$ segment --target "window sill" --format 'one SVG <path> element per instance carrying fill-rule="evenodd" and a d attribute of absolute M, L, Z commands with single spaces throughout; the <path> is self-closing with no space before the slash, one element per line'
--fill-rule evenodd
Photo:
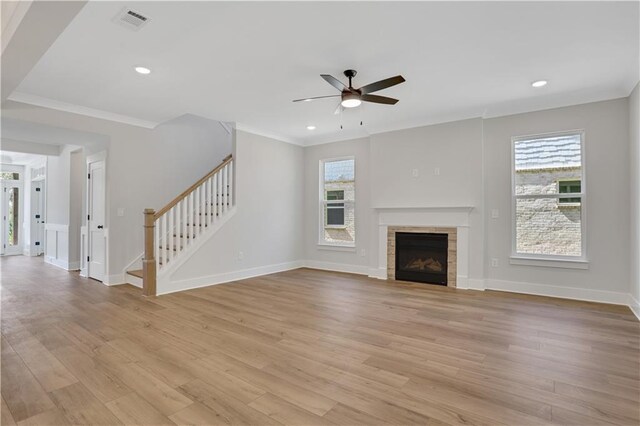
<path fill-rule="evenodd" d="M 330 250 L 337 251 L 350 252 L 354 252 L 357 250 L 356 249 L 355 245 L 342 245 L 334 244 L 322 243 L 318 243 L 317 248 L 320 250 Z"/>
<path fill-rule="evenodd" d="M 573 269 L 580 269 L 585 270 L 589 268 L 589 262 L 583 259 L 541 258 L 522 256 L 510 256 L 510 264 L 515 265 L 546 267 Z"/>
<path fill-rule="evenodd" d="M 340 230 L 343 229 L 347 229 L 347 226 L 345 225 L 326 225 L 325 224 L 324 229 L 336 229 Z"/>

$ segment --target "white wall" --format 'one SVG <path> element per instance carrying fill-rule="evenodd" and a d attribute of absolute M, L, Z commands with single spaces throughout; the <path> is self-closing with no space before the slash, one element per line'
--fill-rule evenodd
<path fill-rule="evenodd" d="M 81 242 L 80 228 L 84 222 L 85 200 L 85 191 L 86 159 L 82 148 L 72 152 L 70 156 L 70 169 L 69 173 L 70 177 L 69 204 L 69 262 L 76 268 L 80 268 Z"/>
<path fill-rule="evenodd" d="M 173 273 L 171 288 L 157 290 L 163 292 L 206 285 L 252 275 L 256 275 L 299 266 L 304 251 L 302 238 L 303 230 L 303 149 L 297 146 L 260 136 L 238 131 L 236 137 L 235 183 L 237 212 L 202 248 Z M 239 259 L 240 251 L 243 258 Z"/>
<path fill-rule="evenodd" d="M 366 273 L 369 266 L 369 258 L 368 253 L 371 242 L 370 223 L 371 214 L 370 195 L 371 184 L 370 177 L 370 144 L 368 138 L 352 140 L 308 147 L 304 149 L 304 233 L 305 259 L 309 261 L 309 265 L 320 268 L 336 269 Z M 318 202 L 320 186 L 319 168 L 320 160 L 354 155 L 356 178 L 355 198 L 356 247 L 352 248 L 319 246 L 319 220 L 320 211 Z"/>
<path fill-rule="evenodd" d="M 533 292 L 563 292 L 577 289 L 583 296 L 618 301 L 617 295 L 624 294 L 625 301 L 629 288 L 629 184 L 628 103 L 626 98 L 490 119 L 484 121 L 485 203 L 487 211 L 497 209 L 501 215 L 495 220 L 486 215 L 486 282 L 488 287 L 515 289 L 519 282 L 554 287 L 550 288 L 529 286 Z M 509 260 L 511 248 L 511 137 L 569 130 L 583 129 L 585 133 L 586 187 L 587 194 L 586 205 L 587 227 L 586 234 L 589 266 L 588 270 L 554 268 L 534 266 L 510 265 Z M 488 263 L 491 258 L 499 259 L 499 267 L 489 267 Z"/>
<path fill-rule="evenodd" d="M 634 311 L 640 319 L 640 84 L 637 84 L 629 99 L 629 107 L 630 171 L 630 221 L 631 229 L 630 236 L 631 240 L 630 261 L 630 285 L 631 294 L 634 299 Z"/>
<path fill-rule="evenodd" d="M 371 135 L 372 186 L 371 190 L 372 206 L 376 208 L 456 207 L 473 207 L 469 216 L 469 250 L 473 253 L 483 253 L 483 214 L 482 129 L 483 123 L 481 119 L 473 119 Z M 470 256 L 469 261 L 468 278 L 479 279 L 483 277 L 484 264 L 481 256 Z M 418 176 L 413 176 L 413 170 L 417 170 Z"/>
<path fill-rule="evenodd" d="M 83 206 L 83 187 L 85 171 L 84 161 L 84 153 L 81 147 L 70 145 L 64 145 L 61 150 L 59 156 L 52 156 L 48 157 L 46 173 L 46 192 L 45 241 L 45 260 L 62 268 L 72 270 L 80 269 L 80 227 L 82 222 Z"/>

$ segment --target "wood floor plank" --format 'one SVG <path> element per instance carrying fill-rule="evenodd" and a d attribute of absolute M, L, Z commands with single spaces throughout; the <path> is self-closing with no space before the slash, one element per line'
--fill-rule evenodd
<path fill-rule="evenodd" d="M 1 366 L 1 393 L 4 400 L 9 408 L 14 421 L 18 422 L 27 418 L 55 408 L 53 403 L 45 391 L 23 362 L 21 358 L 15 353 L 6 353 L 2 355 Z"/>
<path fill-rule="evenodd" d="M 92 425 L 113 425 L 122 424 L 99 400 L 95 398 L 89 390 L 80 383 L 76 383 L 54 391 L 50 393 L 51 397 L 58 409 L 64 413 L 64 415 L 71 424 Z"/>
<path fill-rule="evenodd" d="M 334 424 L 326 418 L 315 415 L 287 402 L 280 398 L 269 393 L 267 393 L 248 404 L 249 406 L 259 411 L 277 421 L 285 425 L 323 425 Z"/>
<path fill-rule="evenodd" d="M 14 350 L 47 392 L 67 386 L 78 381 L 57 358 L 30 333 L 25 331 L 13 335 L 9 341 Z"/>
<path fill-rule="evenodd" d="M 145 400 L 135 393 L 131 393 L 106 403 L 107 408 L 125 425 L 174 425 L 173 422 L 157 410 Z"/>
<path fill-rule="evenodd" d="M 142 297 L 139 289 L 128 285 L 109 287 L 43 263 L 41 258 L 1 257 L 2 283 L 0 348 L 2 352 L 2 424 L 39 425 L 88 424 L 210 424 L 473 425 L 640 425 L 640 323 L 626 307 L 490 291 L 476 292 L 412 283 L 379 280 L 355 275 L 307 269 L 295 270 L 153 298 Z"/>
<path fill-rule="evenodd" d="M 1 400 L 0 415 L 0 425 L 4 425 L 11 426 L 16 424 L 6 403 L 3 396 L 0 399 Z"/>

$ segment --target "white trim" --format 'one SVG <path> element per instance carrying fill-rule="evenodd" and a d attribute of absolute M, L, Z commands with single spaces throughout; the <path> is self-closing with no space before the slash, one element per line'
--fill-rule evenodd
<path fill-rule="evenodd" d="M 622 305 L 629 306 L 631 301 L 628 293 L 617 292 L 571 287 L 550 285 L 534 283 L 520 282 L 490 279 L 485 279 L 485 288 L 489 290 L 496 290 L 509 292 L 570 299 Z"/>
<path fill-rule="evenodd" d="M 629 294 L 629 306 L 631 310 L 638 319 L 639 321 L 640 319 L 640 302 L 637 300 L 635 298 L 632 294 Z"/>
<path fill-rule="evenodd" d="M 124 275 L 124 279 L 126 283 L 142 289 L 143 287 L 143 279 L 139 277 L 129 274 L 130 273 L 125 273 Z"/>
<path fill-rule="evenodd" d="M 356 248 L 355 244 L 353 245 L 349 245 L 343 244 L 345 245 L 334 244 L 322 243 L 318 243 L 317 245 L 317 249 L 322 250 L 328 250 L 346 252 L 355 252 Z"/>
<path fill-rule="evenodd" d="M 485 280 L 483 279 L 478 279 L 468 278 L 467 281 L 467 289 L 471 290 L 484 291 L 485 289 Z"/>
<path fill-rule="evenodd" d="M 125 279 L 124 274 L 120 274 L 108 275 L 104 274 L 104 281 L 102 281 L 103 284 L 109 286 L 125 284 L 126 283 Z"/>
<path fill-rule="evenodd" d="M 303 267 L 303 261 L 293 261 L 277 264 L 257 267 L 241 270 L 201 277 L 170 282 L 159 284 L 157 295 L 167 294 L 182 291 L 246 279 L 296 269 Z"/>
<path fill-rule="evenodd" d="M 68 233 L 69 225 L 60 224 L 48 223 L 45 222 L 45 231 L 49 230 L 50 231 L 61 232 Z"/>
<path fill-rule="evenodd" d="M 326 205 L 329 201 L 325 199 L 325 184 L 324 180 L 325 164 L 331 162 L 353 160 L 354 190 L 354 200 L 334 200 L 337 202 L 342 202 L 345 209 L 349 204 L 355 213 L 357 195 L 356 190 L 357 174 L 356 165 L 356 158 L 353 154 L 349 156 L 343 156 L 319 159 L 319 169 L 318 173 L 319 181 L 318 194 L 319 198 L 318 203 L 318 242 L 318 246 L 339 247 L 355 247 L 357 239 L 357 225 L 354 214 L 354 241 L 350 243 L 337 243 L 329 242 L 324 239 L 324 229 L 328 228 L 325 222 L 325 218 L 324 213 Z"/>
<path fill-rule="evenodd" d="M 304 147 L 303 143 L 295 139 L 276 133 L 259 129 L 246 125 L 242 123 L 236 123 L 235 126 L 236 130 L 268 138 L 295 145 Z"/>
<path fill-rule="evenodd" d="M 344 264 L 340 263 L 328 262 L 312 260 L 304 260 L 304 267 L 314 269 L 324 270 L 328 271 L 349 273 L 369 276 L 369 267 L 367 266 Z"/>
<path fill-rule="evenodd" d="M 587 242 L 587 199 L 586 164 L 585 133 L 584 129 L 569 130 L 541 133 L 529 135 L 512 136 L 510 144 L 511 153 L 511 259 L 525 258 L 549 261 L 548 265 L 538 261 L 533 261 L 526 263 L 515 263 L 511 261 L 514 264 L 526 264 L 530 266 L 542 266 L 571 268 L 568 263 L 561 264 L 555 262 L 564 261 L 570 261 L 577 262 L 573 265 L 586 264 L 586 268 L 574 266 L 575 269 L 588 269 Z M 572 195 L 581 199 L 580 205 L 581 219 L 581 256 L 538 255 L 526 253 L 517 253 L 517 229 L 516 218 L 517 200 L 522 199 L 560 198 L 565 194 L 534 194 L 528 195 L 520 194 L 516 194 L 515 146 L 515 142 L 532 139 L 576 135 L 580 135 L 581 155 L 581 193 Z"/>
<path fill-rule="evenodd" d="M 518 255 L 520 256 L 510 256 L 509 263 L 513 265 L 538 266 L 555 268 L 578 269 L 584 270 L 589 269 L 589 262 L 580 258 L 572 259 L 571 258 L 559 257 L 550 258 L 547 256 L 538 258 L 536 257 L 524 256 Z"/>
<path fill-rule="evenodd" d="M 78 105 L 43 97 L 22 92 L 14 91 L 8 98 L 9 100 L 26 104 L 52 109 L 90 117 L 116 122 L 149 129 L 153 129 L 160 123 L 145 120 L 125 115 Z"/>
<path fill-rule="evenodd" d="M 80 261 L 73 262 L 69 262 L 68 260 L 61 259 L 57 259 L 51 256 L 47 256 L 45 255 L 44 259 L 45 263 L 47 263 L 62 269 L 69 271 L 75 271 L 80 270 Z"/>
<path fill-rule="evenodd" d="M 368 277 L 373 278 L 384 280 L 388 279 L 387 278 L 387 272 L 386 268 L 369 268 L 368 273 Z"/>

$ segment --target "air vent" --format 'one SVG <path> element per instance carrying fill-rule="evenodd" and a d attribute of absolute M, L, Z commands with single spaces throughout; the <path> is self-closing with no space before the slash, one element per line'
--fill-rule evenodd
<path fill-rule="evenodd" d="M 124 8 L 113 20 L 127 28 L 137 31 L 149 22 L 150 18 L 146 16 L 139 12 L 129 8 Z"/>

